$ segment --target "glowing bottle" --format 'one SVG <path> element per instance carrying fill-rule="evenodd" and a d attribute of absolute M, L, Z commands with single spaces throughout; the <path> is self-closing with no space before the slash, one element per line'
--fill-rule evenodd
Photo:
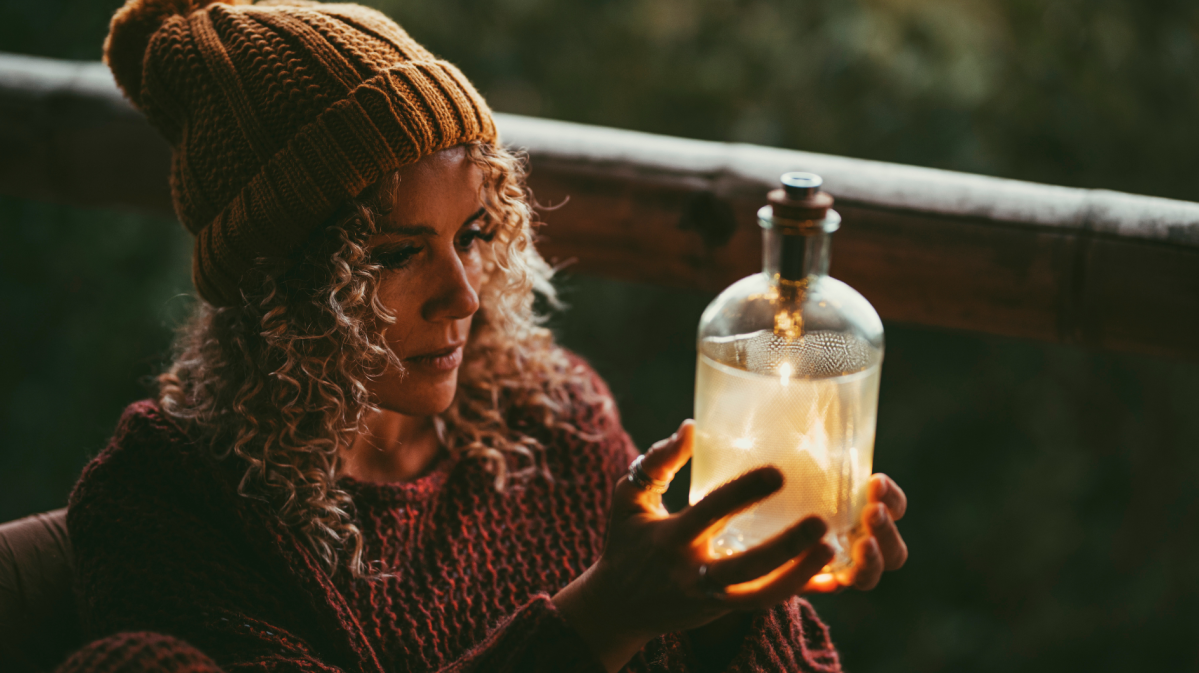
<path fill-rule="evenodd" d="M 826 540 L 838 551 L 831 570 L 849 566 L 849 550 L 866 497 L 865 488 L 871 473 L 880 371 L 884 347 L 883 326 L 874 308 L 853 288 L 828 276 L 830 237 L 841 226 L 830 195 L 820 190 L 821 177 L 808 173 L 783 174 L 782 187 L 768 193 L 769 204 L 758 212 L 764 240 L 764 270 L 732 284 L 707 307 L 699 324 L 695 414 L 697 429 L 689 498 L 693 504 L 715 488 L 756 467 L 773 464 L 783 472 L 786 482 L 779 492 L 730 520 L 710 544 L 714 555 L 732 554 L 757 545 L 810 514 L 823 516 L 830 526 Z"/>

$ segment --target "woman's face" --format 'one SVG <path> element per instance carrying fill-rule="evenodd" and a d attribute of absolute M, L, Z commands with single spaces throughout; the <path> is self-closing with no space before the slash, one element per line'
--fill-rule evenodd
<path fill-rule="evenodd" d="M 403 363 L 403 373 L 392 368 L 366 386 L 382 408 L 411 416 L 427 416 L 444 411 L 453 402 L 464 346 L 469 334 L 473 316 L 479 307 L 479 292 L 483 279 L 483 262 L 479 248 L 488 237 L 482 232 L 486 217 L 480 199 L 482 171 L 468 159 L 463 146 L 438 152 L 402 169 L 392 210 L 380 221 L 381 231 L 369 241 L 372 259 L 384 267 L 378 296 L 396 320 L 386 329 L 385 339 Z"/>

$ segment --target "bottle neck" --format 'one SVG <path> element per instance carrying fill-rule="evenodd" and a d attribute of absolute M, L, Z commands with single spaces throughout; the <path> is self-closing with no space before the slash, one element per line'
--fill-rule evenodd
<path fill-rule="evenodd" d="M 800 232 L 784 230 L 779 228 L 765 228 L 763 231 L 764 271 L 769 278 L 797 282 L 813 276 L 827 276 L 829 265 L 829 254 L 831 243 L 831 234 L 820 230 Z"/>

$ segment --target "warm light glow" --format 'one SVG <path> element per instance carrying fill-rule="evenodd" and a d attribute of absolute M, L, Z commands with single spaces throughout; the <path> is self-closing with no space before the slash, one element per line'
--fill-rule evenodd
<path fill-rule="evenodd" d="M 818 415 L 813 410 L 814 418 L 807 434 L 798 436 L 797 450 L 810 456 L 822 471 L 827 471 L 830 467 L 831 458 L 830 453 L 830 439 L 823 417 Z M 835 497 L 834 493 L 829 493 L 828 497 Z"/>
<path fill-rule="evenodd" d="M 774 331 L 775 335 L 789 342 L 801 337 L 803 332 L 803 320 L 801 312 L 783 309 L 778 311 L 775 316 L 775 326 Z"/>
<path fill-rule="evenodd" d="M 834 574 L 830 572 L 822 572 L 812 577 L 805 588 L 807 591 L 819 593 L 830 593 L 840 589 L 842 586 L 840 582 Z M 825 570 L 828 570 L 827 565 Z"/>
<path fill-rule="evenodd" d="M 791 569 L 798 563 L 798 559 L 791 559 L 777 567 L 768 573 L 753 580 L 738 584 L 728 586 L 725 590 L 727 595 L 735 597 L 753 593 L 762 589 Z"/>
<path fill-rule="evenodd" d="M 860 520 L 859 496 L 869 476 L 873 422 L 865 416 L 874 406 L 850 403 L 877 389 L 877 367 L 867 374 L 841 378 L 807 378 L 806 361 L 793 359 L 801 354 L 803 344 L 778 346 L 780 340 L 757 337 L 739 353 L 743 359 L 752 358 L 766 375 L 745 371 L 739 366 L 719 366 L 707 358 L 700 358 L 697 374 L 696 418 L 704 429 L 696 433 L 689 500 L 694 505 L 719 486 L 763 464 L 775 465 L 786 477 L 780 491 L 722 524 L 706 545 L 714 559 L 735 555 L 756 547 L 813 513 L 828 522 L 830 543 L 840 550 L 831 572 L 839 573 L 849 565 L 850 534 Z M 835 590 L 845 578 L 826 570 L 812 583 L 813 591 Z"/>

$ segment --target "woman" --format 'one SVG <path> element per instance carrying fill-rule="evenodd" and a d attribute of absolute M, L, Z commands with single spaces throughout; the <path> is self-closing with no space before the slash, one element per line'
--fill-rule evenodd
<path fill-rule="evenodd" d="M 781 475 L 771 467 L 751 472 L 677 515 L 667 514 L 657 493 L 690 456 L 692 425 L 654 446 L 639 463 L 603 382 L 578 358 L 556 346 L 532 309 L 535 291 L 553 303 L 550 270 L 532 247 L 531 214 L 520 162 L 499 146 L 488 107 L 458 70 L 434 58 L 381 13 L 353 5 L 286 1 L 231 5 L 182 0 L 130 0 L 114 18 L 104 53 L 120 87 L 173 144 L 172 188 L 178 217 L 197 236 L 192 276 L 201 297 L 155 400 L 131 405 L 108 448 L 87 467 L 72 495 L 68 521 L 75 550 L 84 628 L 95 640 L 64 664 L 62 671 L 306 671 L 837 670 L 839 664 L 826 630 L 798 593 L 852 585 L 868 589 L 907 556 L 894 524 L 907 504 L 896 484 L 876 475 L 854 570 L 841 579 L 816 575 L 830 558 L 822 520 L 808 519 L 756 549 L 724 560 L 706 558 L 706 538 L 714 523 L 780 488 Z"/>

